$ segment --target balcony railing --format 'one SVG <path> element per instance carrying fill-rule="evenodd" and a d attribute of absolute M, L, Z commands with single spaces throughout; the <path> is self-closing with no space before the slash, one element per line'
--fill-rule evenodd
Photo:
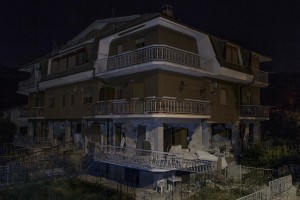
<path fill-rule="evenodd" d="M 137 98 L 128 100 L 122 100 L 102 101 L 98 102 L 96 106 L 96 114 L 102 115 L 109 114 L 133 114 L 162 113 L 183 114 L 206 115 L 210 115 L 211 111 L 211 106 L 210 102 L 206 101 L 186 99 L 181 100 L 181 99 L 166 97 L 158 98 L 160 97 L 148 97 L 144 99 Z"/>
<path fill-rule="evenodd" d="M 33 79 L 26 80 L 18 83 L 18 91 L 22 91 L 26 90 L 33 89 L 36 87 L 36 81 L 33 77 Z"/>
<path fill-rule="evenodd" d="M 252 117 L 265 118 L 269 118 L 269 107 L 265 106 L 255 105 L 243 105 L 241 106 L 240 107 L 240 117 Z"/>
<path fill-rule="evenodd" d="M 194 53 L 175 48 L 170 46 L 164 45 L 152 45 L 146 47 L 120 54 L 104 59 L 97 61 L 96 66 L 96 73 L 100 73 L 125 67 L 153 61 L 164 61 L 198 69 L 209 72 L 213 72 L 212 60 L 206 58 Z"/>
<path fill-rule="evenodd" d="M 216 163 L 210 162 L 212 161 L 201 160 L 197 158 L 192 159 L 188 159 L 184 157 L 184 155 L 168 153 L 164 152 L 153 151 L 131 148 L 125 147 L 121 147 L 102 145 L 97 145 L 95 151 L 94 156 L 94 160 L 122 165 L 128 165 L 132 167 L 142 168 L 150 170 L 152 169 L 173 170 L 177 169 L 194 172 L 201 173 L 215 171 L 216 169 Z"/>
<path fill-rule="evenodd" d="M 24 107 L 21 111 L 21 112 L 20 116 L 23 117 L 44 117 L 44 107 L 34 107 L 28 108 L 30 107 Z"/>
<path fill-rule="evenodd" d="M 260 70 L 254 69 L 252 69 L 254 77 L 254 79 L 255 81 L 263 84 L 267 84 L 269 83 L 268 80 L 268 73 Z"/>
<path fill-rule="evenodd" d="M 55 139 L 54 138 L 42 137 L 35 137 L 25 136 L 15 135 L 14 140 L 14 144 L 17 146 L 28 148 L 49 148 L 53 146 L 53 145 L 57 145 L 57 143 Z"/>

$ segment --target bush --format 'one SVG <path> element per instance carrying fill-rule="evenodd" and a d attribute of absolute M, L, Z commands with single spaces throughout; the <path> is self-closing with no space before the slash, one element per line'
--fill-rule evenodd
<path fill-rule="evenodd" d="M 300 164 L 300 146 L 291 146 L 287 144 L 283 144 L 282 146 L 274 146 L 268 150 L 264 149 L 261 145 L 257 145 L 253 148 L 244 150 L 243 155 L 241 160 L 241 164 L 247 166 L 251 166 L 267 168 L 277 168 L 282 165 L 286 165 L 291 163 Z"/>

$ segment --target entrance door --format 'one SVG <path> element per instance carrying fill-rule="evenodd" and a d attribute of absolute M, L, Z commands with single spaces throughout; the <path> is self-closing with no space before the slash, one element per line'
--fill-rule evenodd
<path fill-rule="evenodd" d="M 187 142 L 188 130 L 183 128 L 168 128 L 164 129 L 164 152 L 168 152 L 171 146 L 174 145 L 182 145 L 182 149 L 187 148 Z"/>

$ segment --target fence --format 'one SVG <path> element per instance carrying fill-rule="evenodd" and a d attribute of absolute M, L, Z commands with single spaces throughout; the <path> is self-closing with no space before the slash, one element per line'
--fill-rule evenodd
<path fill-rule="evenodd" d="M 239 200 L 267 200 L 274 199 L 276 196 L 288 191 L 291 189 L 292 189 L 292 177 L 289 175 L 284 177 L 270 181 L 268 187 L 238 199 Z"/>

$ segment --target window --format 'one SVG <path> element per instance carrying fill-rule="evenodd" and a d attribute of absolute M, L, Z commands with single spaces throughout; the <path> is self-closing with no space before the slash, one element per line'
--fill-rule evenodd
<path fill-rule="evenodd" d="M 88 62 L 87 56 L 87 52 L 85 50 L 81 50 L 77 52 L 68 53 L 70 54 L 63 56 L 65 57 L 57 57 L 53 59 L 51 64 L 50 73 L 55 73 L 66 70 L 69 68 L 71 68 L 84 64 Z"/>
<path fill-rule="evenodd" d="M 140 38 L 135 40 L 136 48 L 137 49 L 141 48 L 145 46 L 145 38 Z"/>
<path fill-rule="evenodd" d="M 92 103 L 93 101 L 92 89 L 91 87 L 89 88 L 85 88 L 83 91 L 83 104 L 85 104 Z"/>
<path fill-rule="evenodd" d="M 64 70 L 68 68 L 67 63 L 68 63 L 67 58 L 67 57 L 63 58 L 59 60 L 59 65 L 60 71 Z"/>
<path fill-rule="evenodd" d="M 79 53 L 77 59 L 77 65 L 81 65 L 86 63 L 87 61 L 87 57 L 86 52 L 83 51 Z"/>
<path fill-rule="evenodd" d="M 123 51 L 123 46 L 121 44 L 117 46 L 117 54 L 121 54 Z"/>
<path fill-rule="evenodd" d="M 52 62 L 51 69 L 51 73 L 55 73 L 59 72 L 59 60 L 53 60 Z"/>
<path fill-rule="evenodd" d="M 73 105 L 75 104 L 75 96 L 73 91 L 71 94 L 71 100 L 70 104 Z"/>
<path fill-rule="evenodd" d="M 235 64 L 240 65 L 238 53 L 238 48 L 230 45 L 227 45 L 226 50 L 226 60 L 231 63 Z"/>
<path fill-rule="evenodd" d="M 35 94 L 33 95 L 34 99 L 34 105 L 35 107 L 39 107 L 41 102 L 40 97 L 41 96 Z"/>
<path fill-rule="evenodd" d="M 123 89 L 119 88 L 117 90 L 116 88 L 117 98 L 118 99 L 122 99 L 122 90 Z"/>
<path fill-rule="evenodd" d="M 224 88 L 220 88 L 220 105 L 227 105 L 227 90 Z"/>
<path fill-rule="evenodd" d="M 115 96 L 115 89 L 111 87 L 104 87 L 100 89 L 99 94 L 99 101 L 113 100 Z M 118 92 L 117 91 L 117 95 L 119 95 Z M 121 94 L 119 94 L 122 95 L 122 91 Z"/>
<path fill-rule="evenodd" d="M 55 103 L 54 94 L 49 94 L 48 101 L 48 107 L 54 107 L 55 105 Z"/>
<path fill-rule="evenodd" d="M 247 101 L 247 105 L 253 105 L 253 97 L 252 93 L 248 91 L 246 94 Z"/>
<path fill-rule="evenodd" d="M 211 94 L 215 94 L 216 93 L 215 90 L 217 86 L 217 83 L 210 83 L 209 86 L 209 91 Z"/>
<path fill-rule="evenodd" d="M 77 58 L 76 54 L 74 55 L 73 55 L 69 57 L 68 58 L 68 68 L 71 68 L 76 66 L 76 56 Z"/>
<path fill-rule="evenodd" d="M 66 104 L 66 94 L 63 94 L 62 97 L 62 106 L 65 106 Z"/>

